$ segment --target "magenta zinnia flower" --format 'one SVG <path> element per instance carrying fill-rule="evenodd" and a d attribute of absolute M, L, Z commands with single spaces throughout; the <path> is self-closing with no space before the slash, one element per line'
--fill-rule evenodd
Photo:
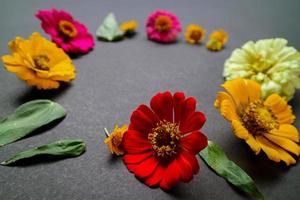
<path fill-rule="evenodd" d="M 177 38 L 178 33 L 181 32 L 181 26 L 177 16 L 167 11 L 158 10 L 150 14 L 147 20 L 146 28 L 147 34 L 149 39 L 152 40 L 165 43 L 169 43 L 174 42 Z"/>
<path fill-rule="evenodd" d="M 45 32 L 50 35 L 53 42 L 54 42 L 66 52 L 69 53 L 87 53 L 93 48 L 94 44 L 93 36 L 89 33 L 86 27 L 81 23 L 73 19 L 73 17 L 68 13 L 62 10 L 51 9 L 53 10 L 41 10 L 36 13 L 36 17 L 42 21 L 41 25 Z"/>

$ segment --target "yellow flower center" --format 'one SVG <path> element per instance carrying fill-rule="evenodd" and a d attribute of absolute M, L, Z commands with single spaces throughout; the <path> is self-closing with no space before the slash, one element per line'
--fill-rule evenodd
<path fill-rule="evenodd" d="M 165 32 L 169 31 L 172 27 L 172 19 L 171 21 L 170 17 L 166 16 L 158 16 L 155 20 L 155 29 L 159 32 Z"/>
<path fill-rule="evenodd" d="M 48 56 L 46 55 L 41 54 L 41 55 L 34 56 L 33 59 L 35 66 L 36 69 L 47 71 L 50 69 L 49 64 L 50 60 Z"/>
<path fill-rule="evenodd" d="M 191 33 L 190 38 L 197 42 L 201 40 L 202 36 L 202 32 L 197 30 L 193 30 Z"/>
<path fill-rule="evenodd" d="M 243 112 L 241 116 L 241 120 L 243 123 L 246 129 L 251 133 L 256 135 L 260 135 L 268 132 L 271 130 L 279 127 L 279 125 L 273 112 L 264 106 L 262 101 L 260 100 L 256 100 L 258 101 L 252 102 L 250 103 Z"/>
<path fill-rule="evenodd" d="M 76 37 L 77 33 L 77 30 L 74 25 L 70 22 L 65 20 L 61 20 L 58 25 L 59 31 L 61 34 L 67 38 L 72 38 Z"/>
<path fill-rule="evenodd" d="M 171 123 L 164 120 L 157 123 L 157 127 L 153 128 L 151 132 L 151 133 L 148 134 L 148 139 L 149 139 L 155 154 L 158 158 L 167 159 L 176 155 L 178 151 L 178 147 L 181 137 L 180 131 L 179 130 L 179 126 L 175 123 Z"/>
<path fill-rule="evenodd" d="M 263 55 L 259 54 L 257 54 L 254 59 L 255 59 L 255 60 L 252 66 L 255 71 L 258 72 L 265 72 L 273 66 L 273 64 L 270 60 L 266 59 Z"/>

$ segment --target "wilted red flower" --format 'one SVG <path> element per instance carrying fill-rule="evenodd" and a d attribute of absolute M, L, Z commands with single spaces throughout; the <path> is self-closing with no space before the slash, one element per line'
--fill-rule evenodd
<path fill-rule="evenodd" d="M 203 113 L 196 111 L 196 101 L 194 97 L 185 98 L 184 93 L 178 92 L 173 95 L 168 91 L 163 93 L 159 93 L 152 98 L 150 104 L 151 109 L 147 106 L 142 104 L 133 112 L 130 121 L 130 125 L 128 130 L 123 137 L 123 146 L 125 153 L 123 160 L 129 171 L 133 173 L 147 185 L 151 187 L 158 186 L 165 190 L 170 189 L 180 181 L 185 182 L 191 181 L 193 177 L 199 170 L 198 162 L 195 155 L 207 146 L 207 137 L 199 131 L 205 122 L 205 117 Z"/>

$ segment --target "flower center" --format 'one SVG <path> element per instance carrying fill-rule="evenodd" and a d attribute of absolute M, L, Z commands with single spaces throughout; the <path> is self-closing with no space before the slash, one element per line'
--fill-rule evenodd
<path fill-rule="evenodd" d="M 193 30 L 190 36 L 192 40 L 193 39 L 195 41 L 200 41 L 201 37 L 202 37 L 202 33 L 199 31 L 194 30 L 194 32 Z"/>
<path fill-rule="evenodd" d="M 270 131 L 271 130 L 279 127 L 279 125 L 274 114 L 273 114 L 271 110 L 270 110 L 264 106 L 262 101 L 261 100 L 257 100 L 257 101 L 250 103 L 243 112 L 242 116 L 241 114 L 241 119 L 243 123 L 247 130 L 253 134 L 258 135 L 260 135 Z"/>
<path fill-rule="evenodd" d="M 113 137 L 112 140 L 112 144 L 116 147 L 121 148 L 122 144 L 121 146 L 122 142 L 122 137 L 121 137 L 117 135 Z"/>
<path fill-rule="evenodd" d="M 255 59 L 255 61 L 253 65 L 252 66 L 256 72 L 265 72 L 273 66 L 273 62 L 272 61 L 267 59 L 261 54 L 257 54 L 254 59 Z"/>
<path fill-rule="evenodd" d="M 148 139 L 149 139 L 155 154 L 158 158 L 162 158 L 164 159 L 172 157 L 177 154 L 178 150 L 179 143 L 181 138 L 181 135 L 179 130 L 179 126 L 175 123 L 170 123 L 165 120 L 158 123 L 157 122 L 157 127 L 153 128 L 151 132 L 148 135 Z"/>
<path fill-rule="evenodd" d="M 170 18 L 171 17 L 165 16 L 158 16 L 155 20 L 155 29 L 159 32 L 165 32 L 169 31 L 172 27 L 172 22 Z"/>
<path fill-rule="evenodd" d="M 34 56 L 33 59 L 35 66 L 35 68 L 41 70 L 48 71 L 50 67 L 49 66 L 50 59 L 49 59 L 47 55 L 37 55 L 39 56 Z"/>
<path fill-rule="evenodd" d="M 65 20 L 60 20 L 58 24 L 58 28 L 60 33 L 67 38 L 72 38 L 76 37 L 77 33 L 77 30 L 74 25 L 70 22 Z"/>

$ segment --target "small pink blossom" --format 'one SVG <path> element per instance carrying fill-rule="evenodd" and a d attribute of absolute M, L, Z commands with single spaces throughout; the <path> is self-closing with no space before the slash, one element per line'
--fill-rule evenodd
<path fill-rule="evenodd" d="M 173 14 L 167 11 L 159 10 L 157 10 L 149 15 L 147 20 L 146 27 L 147 34 L 149 39 L 152 40 L 164 43 L 170 43 L 176 41 L 178 33 L 182 32 L 181 31 L 181 25 L 176 15 Z"/>
<path fill-rule="evenodd" d="M 45 32 L 50 35 L 53 42 L 54 42 L 66 52 L 75 54 L 80 53 L 86 53 L 90 51 L 94 46 L 94 41 L 93 36 L 89 33 L 87 28 L 81 23 L 73 19 L 71 15 L 65 11 L 61 10 L 51 9 L 53 10 L 41 10 L 36 13 L 36 17 L 41 20 L 41 25 Z"/>

